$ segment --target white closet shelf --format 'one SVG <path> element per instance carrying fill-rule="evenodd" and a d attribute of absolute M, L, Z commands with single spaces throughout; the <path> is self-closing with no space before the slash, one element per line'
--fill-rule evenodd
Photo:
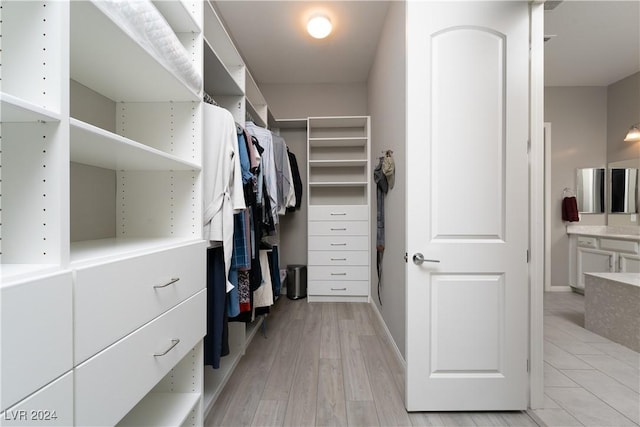
<path fill-rule="evenodd" d="M 132 426 L 181 426 L 200 399 L 200 393 L 150 393 L 116 425 L 119 427 Z"/>
<path fill-rule="evenodd" d="M 172 248 L 199 241 L 201 240 L 185 237 L 129 238 L 122 238 L 118 237 L 74 242 L 71 243 L 71 252 L 70 259 L 72 268 L 78 268 L 84 265 L 108 261 L 150 252 Z"/>
<path fill-rule="evenodd" d="M 345 181 L 338 182 L 310 182 L 308 186 L 317 187 L 363 187 L 367 186 L 367 182 L 355 181 L 351 182 Z"/>
<path fill-rule="evenodd" d="M 244 62 L 240 54 L 234 44 L 230 36 L 214 8 L 210 0 L 204 1 L 204 38 L 212 43 L 210 44 L 216 47 L 215 52 L 222 63 L 227 67 L 237 67 L 244 66 Z"/>
<path fill-rule="evenodd" d="M 281 119 L 277 119 L 273 118 L 273 120 L 270 120 L 270 126 L 274 128 L 287 129 L 305 129 L 306 131 L 307 125 L 307 118 Z"/>
<path fill-rule="evenodd" d="M 326 138 L 316 137 L 310 137 L 309 140 L 310 147 L 316 148 L 325 147 L 362 147 L 366 146 L 367 142 L 367 137 L 330 137 Z"/>
<path fill-rule="evenodd" d="M 182 160 L 177 157 L 89 124 L 71 117 L 70 121 L 71 127 L 71 161 L 114 170 L 200 170 L 200 165 Z"/>
<path fill-rule="evenodd" d="M 366 166 L 367 164 L 366 158 L 361 160 L 309 160 L 309 167 L 353 167 Z"/>
<path fill-rule="evenodd" d="M 61 117 L 58 112 L 52 111 L 15 96 L 0 91 L 0 123 L 19 122 L 37 122 L 39 121 L 48 122 L 52 121 L 59 122 Z"/>
<path fill-rule="evenodd" d="M 365 129 L 367 122 L 367 117 L 350 117 L 309 117 L 310 126 L 316 129 L 331 128 L 360 128 Z"/>
<path fill-rule="evenodd" d="M 71 57 L 70 66 L 71 78 L 116 102 L 149 102 L 184 101 L 199 101 L 200 95 L 194 92 L 177 76 L 138 43 L 129 37 L 119 26 L 106 16 L 90 1 L 72 1 L 71 6 Z"/>
<path fill-rule="evenodd" d="M 240 81 L 242 73 L 240 72 L 233 73 L 232 70 L 239 71 L 245 65 L 226 65 L 207 38 L 205 36 L 204 41 L 204 68 L 206 77 L 205 80 L 205 91 L 212 96 L 219 95 L 229 95 L 244 96 L 244 91 L 241 86 L 242 82 Z"/>
<path fill-rule="evenodd" d="M 153 3 L 156 7 L 163 15 L 169 24 L 176 33 L 200 33 L 201 29 L 188 9 L 188 7 L 183 0 L 175 0 L 171 1 L 165 0 L 154 0 Z"/>
<path fill-rule="evenodd" d="M 0 264 L 0 287 L 10 285 L 14 282 L 35 277 L 39 275 L 53 273 L 61 270 L 60 266 L 56 264 Z"/>

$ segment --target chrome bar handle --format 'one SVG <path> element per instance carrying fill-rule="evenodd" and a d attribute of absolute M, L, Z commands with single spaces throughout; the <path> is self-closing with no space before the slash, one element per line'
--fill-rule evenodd
<path fill-rule="evenodd" d="M 346 214 L 346 212 L 331 212 L 330 215 L 333 216 L 345 216 Z"/>
<path fill-rule="evenodd" d="M 330 228 L 331 231 L 345 231 L 348 229 L 346 228 Z"/>
<path fill-rule="evenodd" d="M 440 260 L 429 259 L 425 259 L 423 254 L 421 253 L 415 253 L 412 258 L 413 262 L 417 265 L 421 265 L 425 262 L 436 263 L 440 263 Z"/>
<path fill-rule="evenodd" d="M 345 246 L 348 244 L 346 243 L 331 243 L 330 246 Z"/>
<path fill-rule="evenodd" d="M 160 357 L 164 356 L 168 353 L 175 347 L 180 343 L 180 339 L 173 339 L 171 340 L 172 344 L 167 350 L 162 353 L 158 354 L 153 354 L 154 357 Z"/>
<path fill-rule="evenodd" d="M 343 272 L 339 273 L 331 273 L 331 276 L 346 276 L 347 274 L 346 272 Z"/>
<path fill-rule="evenodd" d="M 345 288 L 331 288 L 332 291 L 345 291 L 347 290 L 346 286 Z"/>
<path fill-rule="evenodd" d="M 165 284 L 161 285 L 154 285 L 153 288 L 156 289 L 164 288 L 169 286 L 170 285 L 175 283 L 181 279 L 179 278 L 171 278 L 169 282 Z"/>
<path fill-rule="evenodd" d="M 331 258 L 331 261 L 347 261 L 347 258 Z"/>

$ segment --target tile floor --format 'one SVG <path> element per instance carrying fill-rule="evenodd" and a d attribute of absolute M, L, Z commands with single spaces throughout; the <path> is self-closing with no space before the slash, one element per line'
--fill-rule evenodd
<path fill-rule="evenodd" d="M 544 312 L 545 408 L 534 411 L 535 415 L 548 426 L 584 426 L 605 427 L 640 426 L 640 354 L 584 329 L 584 296 L 574 293 L 545 293 Z"/>

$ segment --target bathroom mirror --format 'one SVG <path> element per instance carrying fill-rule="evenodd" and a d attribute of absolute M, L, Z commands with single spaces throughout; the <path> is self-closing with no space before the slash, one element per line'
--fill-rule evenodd
<path fill-rule="evenodd" d="M 610 192 L 611 196 L 609 213 L 616 213 L 633 214 L 638 212 L 638 168 L 610 168 Z"/>
<path fill-rule="evenodd" d="M 576 195 L 579 213 L 591 213 L 600 214 L 605 212 L 605 168 L 584 168 L 582 169 L 577 169 Z"/>

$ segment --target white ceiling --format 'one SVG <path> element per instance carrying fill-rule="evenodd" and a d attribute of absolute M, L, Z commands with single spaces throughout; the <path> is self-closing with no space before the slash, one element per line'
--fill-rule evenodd
<path fill-rule="evenodd" d="M 231 0 L 217 2 L 217 9 L 258 84 L 333 83 L 366 82 L 383 25 L 389 2 L 356 0 L 346 1 L 258 1 Z M 553 10 L 545 12 L 545 34 L 557 36 L 545 44 L 545 86 L 605 86 L 640 70 L 640 0 L 614 1 L 587 1 L 565 0 Z M 307 35 L 304 28 L 307 17 L 318 10 L 324 10 L 334 22 L 334 33 L 326 40 L 316 40 Z"/>
<path fill-rule="evenodd" d="M 545 86 L 606 86 L 640 70 L 640 1 L 563 1 L 555 9 L 545 12 L 545 35 L 555 35 L 545 45 Z"/>

